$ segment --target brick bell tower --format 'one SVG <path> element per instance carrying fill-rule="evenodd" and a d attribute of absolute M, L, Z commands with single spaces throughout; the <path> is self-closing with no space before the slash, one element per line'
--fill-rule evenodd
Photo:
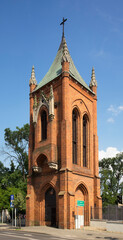
<path fill-rule="evenodd" d="M 100 195 L 100 183 L 98 161 L 98 148 L 97 125 L 97 82 L 95 78 L 95 72 L 93 67 L 90 84 L 89 86 L 85 83 L 77 70 L 69 53 L 64 34 L 64 23 L 67 19 L 63 19 L 63 31 L 61 43 L 54 61 L 47 73 L 38 85 L 36 81 L 34 67 L 32 69 L 31 77 L 29 82 L 30 90 L 30 124 L 29 147 L 29 171 L 27 187 L 27 195 L 26 200 L 27 204 L 26 221 L 27 226 L 34 225 L 50 225 L 69 229 L 80 228 L 84 225 L 89 225 L 90 219 L 92 214 L 91 209 L 96 207 L 96 213 L 100 218 L 102 213 L 98 210 L 102 208 L 102 201 Z"/>

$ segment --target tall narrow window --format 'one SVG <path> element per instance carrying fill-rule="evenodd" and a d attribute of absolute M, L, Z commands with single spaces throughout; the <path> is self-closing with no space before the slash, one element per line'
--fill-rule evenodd
<path fill-rule="evenodd" d="M 87 167 L 87 117 L 85 114 L 83 117 L 83 167 Z"/>
<path fill-rule="evenodd" d="M 41 134 L 42 140 L 48 139 L 47 138 L 47 116 L 46 111 L 43 110 L 41 114 Z"/>
<path fill-rule="evenodd" d="M 73 164 L 77 164 L 77 111 L 74 109 L 72 113 L 72 141 L 73 155 Z"/>
<path fill-rule="evenodd" d="M 32 139 L 33 149 L 34 151 L 35 145 L 35 129 L 33 124 L 33 128 Z"/>

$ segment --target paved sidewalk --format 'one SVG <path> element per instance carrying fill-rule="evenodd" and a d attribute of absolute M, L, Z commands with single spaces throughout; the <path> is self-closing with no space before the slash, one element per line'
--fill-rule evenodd
<path fill-rule="evenodd" d="M 67 238 L 65 237 L 69 237 L 71 239 L 77 238 L 82 239 L 92 239 L 97 240 L 95 239 L 103 240 L 101 239 L 114 240 L 123 240 L 123 234 L 121 233 L 113 233 L 101 230 L 96 229 L 91 227 L 84 227 L 84 228 L 80 230 L 76 230 L 62 229 L 55 228 L 44 226 L 34 226 L 30 227 L 22 227 L 21 229 L 22 231 L 35 232 L 40 233 L 44 233 L 52 235 Z"/>
<path fill-rule="evenodd" d="M 101 230 L 98 230 L 94 228 L 90 227 L 85 227 L 81 230 L 75 230 L 61 229 L 44 226 L 33 226 L 29 227 L 22 227 L 20 230 L 20 231 L 38 233 L 48 234 L 50 235 L 65 239 L 71 239 L 69 240 L 75 239 L 80 240 L 78 239 L 97 240 L 106 240 L 104 239 L 111 240 L 123 240 L 123 234 L 121 233 L 114 233 Z M 17 230 L 13 227 L 12 226 L 3 224 L 2 226 L 0 223 L 0 230 L 4 229 L 15 230 L 15 231 Z"/>
<path fill-rule="evenodd" d="M 5 223 L 0 223 L 0 230 L 2 230 L 10 227 L 11 226 Z"/>

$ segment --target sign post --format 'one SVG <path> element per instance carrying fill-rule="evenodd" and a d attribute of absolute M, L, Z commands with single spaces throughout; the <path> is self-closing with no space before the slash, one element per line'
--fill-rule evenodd
<path fill-rule="evenodd" d="M 12 209 L 12 227 L 13 225 L 13 207 Z"/>
<path fill-rule="evenodd" d="M 11 195 L 10 197 L 10 201 L 14 201 L 14 195 Z"/>
<path fill-rule="evenodd" d="M 15 209 L 15 228 L 16 226 L 16 207 Z"/>
<path fill-rule="evenodd" d="M 14 202 L 14 195 L 11 195 L 10 198 L 10 206 L 12 209 L 12 227 L 13 225 L 13 214 Z"/>
<path fill-rule="evenodd" d="M 4 210 L 2 208 L 2 225 L 3 223 L 3 212 Z"/>

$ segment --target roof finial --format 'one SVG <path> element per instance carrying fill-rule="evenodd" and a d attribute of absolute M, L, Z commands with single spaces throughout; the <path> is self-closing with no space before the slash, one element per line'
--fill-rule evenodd
<path fill-rule="evenodd" d="M 33 85 L 37 85 L 37 82 L 35 77 L 34 64 L 32 67 L 31 77 L 29 82 L 29 86 Z"/>
<path fill-rule="evenodd" d="M 62 37 L 64 37 L 64 24 L 67 20 L 66 18 L 65 20 L 63 16 L 63 21 L 59 24 L 62 25 L 63 25 L 63 30 Z"/>
<path fill-rule="evenodd" d="M 95 76 L 95 71 L 93 66 L 92 71 L 91 79 L 89 87 L 91 87 L 96 86 L 97 88 L 97 82 Z"/>
<path fill-rule="evenodd" d="M 63 50 L 62 55 L 61 64 L 64 62 L 69 62 L 70 64 L 70 56 L 67 46 L 65 38 L 63 38 Z"/>

